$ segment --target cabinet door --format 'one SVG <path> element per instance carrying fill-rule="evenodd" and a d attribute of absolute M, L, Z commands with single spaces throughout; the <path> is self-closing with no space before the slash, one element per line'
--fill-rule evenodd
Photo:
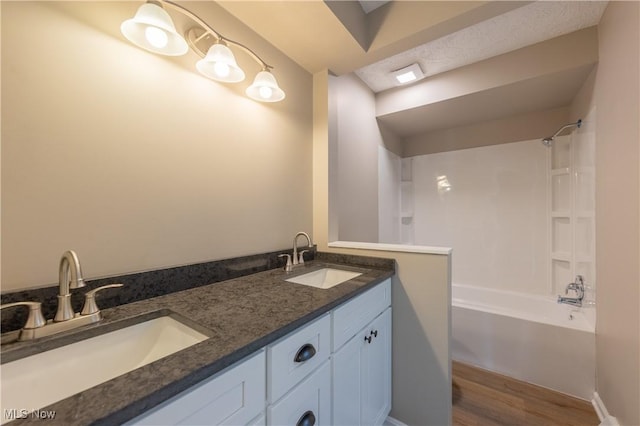
<path fill-rule="evenodd" d="M 391 279 L 387 279 L 378 285 L 335 309 L 332 314 L 333 320 L 333 334 L 332 351 L 337 352 L 341 346 L 353 337 L 391 304 Z"/>
<path fill-rule="evenodd" d="M 330 363 L 328 361 L 310 376 L 302 381 L 274 405 L 267 407 L 267 425 L 299 426 L 306 425 L 331 426 L 331 398 L 330 394 L 331 376 Z"/>
<path fill-rule="evenodd" d="M 382 425 L 390 412 L 391 404 L 391 308 L 388 308 L 344 345 L 333 357 L 333 424 L 346 426 L 361 425 L 365 426 Z"/>
<path fill-rule="evenodd" d="M 361 352 L 361 376 L 362 400 L 361 425 L 382 425 L 390 412 L 391 406 L 391 308 L 389 308 L 365 328 L 365 332 L 372 338 L 370 343 L 366 343 L 366 347 Z"/>
<path fill-rule="evenodd" d="M 180 394 L 159 406 L 127 423 L 129 425 L 213 425 L 230 424 L 239 425 L 249 423 L 264 410 L 265 396 L 266 366 L 265 351 L 261 350 L 255 355 L 233 366 L 212 378 L 206 380 Z"/>
<path fill-rule="evenodd" d="M 337 352 L 333 355 L 332 366 L 332 372 L 333 382 L 332 395 L 333 417 L 332 424 L 336 426 L 350 426 L 362 424 L 361 417 L 361 407 L 362 391 L 361 384 L 362 356 L 361 354 L 366 347 L 367 343 L 364 339 L 364 332 L 360 332 L 350 340 Z"/>

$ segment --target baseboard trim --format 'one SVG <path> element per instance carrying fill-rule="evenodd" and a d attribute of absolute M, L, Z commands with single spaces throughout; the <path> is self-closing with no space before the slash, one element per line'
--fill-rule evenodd
<path fill-rule="evenodd" d="M 396 419 L 389 416 L 390 417 L 387 417 L 384 423 L 384 426 L 407 426 L 407 425 Z"/>
<path fill-rule="evenodd" d="M 599 418 L 600 422 L 600 426 L 620 426 L 619 422 L 615 417 L 611 416 L 599 395 L 597 392 L 594 392 L 594 396 L 591 402 Z"/>

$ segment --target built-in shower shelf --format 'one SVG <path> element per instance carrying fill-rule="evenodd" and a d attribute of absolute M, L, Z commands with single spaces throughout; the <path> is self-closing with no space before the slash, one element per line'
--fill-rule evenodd
<path fill-rule="evenodd" d="M 579 219 L 594 219 L 595 217 L 595 212 L 591 211 L 578 211 L 576 214 L 576 218 Z"/>
<path fill-rule="evenodd" d="M 587 254 L 577 254 L 575 259 L 576 263 L 591 263 L 595 261 L 595 259 L 591 256 Z"/>
<path fill-rule="evenodd" d="M 571 253 L 567 252 L 552 252 L 551 255 L 551 259 L 556 260 L 568 262 L 572 261 L 571 260 Z"/>
<path fill-rule="evenodd" d="M 547 156 L 548 188 L 547 198 L 549 239 L 548 244 L 550 256 L 549 271 L 550 285 L 553 292 L 564 292 L 566 285 L 574 280 L 576 275 L 583 275 L 587 281 L 594 281 L 595 277 L 595 160 L 595 146 L 592 134 L 583 131 L 556 138 Z M 568 125 L 576 127 L 575 123 Z"/>
<path fill-rule="evenodd" d="M 577 166 L 573 168 L 575 168 L 576 172 L 587 174 L 591 173 L 595 173 L 595 167 L 591 166 Z"/>

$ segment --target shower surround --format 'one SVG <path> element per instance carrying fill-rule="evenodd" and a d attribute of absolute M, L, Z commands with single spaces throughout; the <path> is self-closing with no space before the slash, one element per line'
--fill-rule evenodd
<path fill-rule="evenodd" d="M 595 274 L 594 153 L 594 111 L 583 119 L 583 125 L 567 136 L 568 130 L 546 145 L 537 139 L 403 158 L 380 148 L 379 159 L 379 234 L 381 242 L 451 247 L 453 251 L 452 276 L 454 299 L 452 309 L 453 340 L 452 358 L 590 400 L 595 387 Z M 584 307 L 578 308 L 556 304 L 556 298 L 579 273 L 584 277 L 587 288 Z M 541 364 L 532 362 L 531 354 L 547 354 Z"/>

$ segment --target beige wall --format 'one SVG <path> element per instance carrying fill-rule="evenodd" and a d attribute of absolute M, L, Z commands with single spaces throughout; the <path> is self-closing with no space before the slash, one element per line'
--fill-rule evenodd
<path fill-rule="evenodd" d="M 640 311 L 640 173 L 640 131 L 638 118 L 640 114 L 640 2 L 610 2 L 599 24 L 599 64 L 595 80 L 595 101 L 597 110 L 596 133 L 596 228 L 597 253 L 596 262 L 597 286 L 597 324 L 596 332 L 597 390 L 608 410 L 623 425 L 640 425 Z"/>
<path fill-rule="evenodd" d="M 312 113 L 311 108 L 312 76 L 214 3 L 190 2 L 185 5 L 225 35 L 249 45 L 275 67 L 274 73 L 288 97 L 279 104 L 260 104 L 244 96 L 244 90 L 260 67 L 241 53 L 236 54 L 247 75 L 247 82 L 225 86 L 204 78 L 195 70 L 196 54 L 176 59 L 154 55 L 129 44 L 119 33 L 120 22 L 134 14 L 140 2 L 2 2 L 2 291 L 56 283 L 58 259 L 66 248 L 78 251 L 87 278 L 191 263 L 290 247 L 295 231 L 312 229 Z"/>
<path fill-rule="evenodd" d="M 568 123 L 568 108 L 562 107 L 553 109 L 527 113 L 465 126 L 455 127 L 407 137 L 404 141 L 402 156 L 407 157 L 485 146 L 542 138 L 554 134 L 556 130 Z"/>
<path fill-rule="evenodd" d="M 330 101 L 336 112 L 330 112 L 336 118 L 334 146 L 337 163 L 329 165 L 336 173 L 337 180 L 338 226 L 338 236 L 339 240 L 374 242 L 378 242 L 378 147 L 383 144 L 382 136 L 375 119 L 375 96 L 365 84 L 354 74 L 348 74 L 340 77 L 330 77 L 331 94 L 337 98 Z"/>
<path fill-rule="evenodd" d="M 313 147 L 313 207 L 314 211 L 313 232 L 319 249 L 325 251 L 384 257 L 396 259 L 397 274 L 393 280 L 393 387 L 392 391 L 393 407 L 391 416 L 409 425 L 443 425 L 451 423 L 451 390 L 450 340 L 451 332 L 450 307 L 451 303 L 450 284 L 450 255 L 413 253 L 384 250 L 372 250 L 329 247 L 329 242 L 335 240 L 337 234 L 331 227 L 337 224 L 330 192 L 335 186 L 335 175 L 330 172 L 330 148 L 331 134 L 335 129 L 330 120 L 337 118 L 330 108 L 328 71 L 314 74 L 314 95 L 313 108 L 314 124 Z"/>

